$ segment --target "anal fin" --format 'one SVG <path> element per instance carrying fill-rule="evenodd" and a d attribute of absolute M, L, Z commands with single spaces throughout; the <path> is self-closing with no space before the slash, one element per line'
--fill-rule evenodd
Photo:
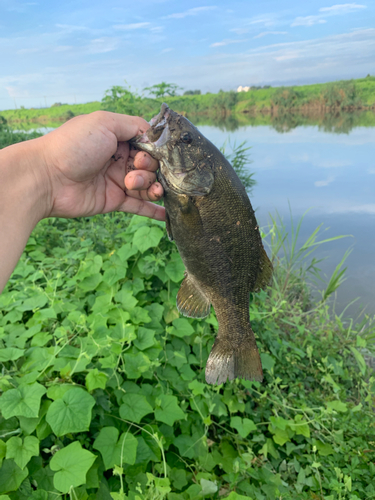
<path fill-rule="evenodd" d="M 209 300 L 206 296 L 197 286 L 189 275 L 187 274 L 182 283 L 177 295 L 177 308 L 184 316 L 196 318 L 203 318 L 209 315 L 211 305 Z"/>

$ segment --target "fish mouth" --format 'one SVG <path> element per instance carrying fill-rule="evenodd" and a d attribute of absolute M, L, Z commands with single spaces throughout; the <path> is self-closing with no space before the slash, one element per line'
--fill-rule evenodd
<path fill-rule="evenodd" d="M 168 123 L 168 119 L 170 116 L 170 110 L 167 104 L 163 102 L 160 112 L 149 121 L 150 127 L 146 132 L 131 139 L 130 142 L 132 144 L 138 149 L 152 153 L 155 153 L 160 148 L 161 148 L 167 144 L 171 136 Z"/>

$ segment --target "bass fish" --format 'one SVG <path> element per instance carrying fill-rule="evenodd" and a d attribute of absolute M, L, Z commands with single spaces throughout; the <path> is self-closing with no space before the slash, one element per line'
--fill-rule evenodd
<path fill-rule="evenodd" d="M 210 384 L 220 384 L 237 377 L 255 381 L 263 381 L 261 361 L 254 334 L 250 324 L 249 309 L 250 293 L 266 287 L 269 283 L 272 275 L 272 265 L 264 249 L 258 225 L 246 191 L 233 168 L 221 152 L 187 119 L 163 104 L 160 113 L 149 122 L 151 126 L 144 134 L 130 140 L 136 149 L 146 151 L 160 163 L 158 178 L 164 189 L 164 203 L 166 211 L 166 227 L 169 238 L 175 241 L 186 269 L 185 276 L 177 295 L 177 309 L 186 317 L 203 318 L 209 315 L 211 304 L 215 310 L 219 326 L 217 335 L 208 359 L 205 372 L 206 382 Z"/>

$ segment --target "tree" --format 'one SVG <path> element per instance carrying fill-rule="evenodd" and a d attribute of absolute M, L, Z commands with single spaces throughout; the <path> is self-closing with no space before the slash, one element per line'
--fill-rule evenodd
<path fill-rule="evenodd" d="M 163 83 L 152 85 L 154 86 L 144 88 L 144 91 L 147 91 L 156 98 L 161 98 L 165 96 L 174 96 L 178 95 L 175 93 L 179 90 L 182 90 L 182 88 L 175 84 L 170 84 L 165 82 L 161 82 Z"/>
<path fill-rule="evenodd" d="M 183 95 L 201 95 L 201 91 L 199 90 L 189 90 L 185 91 Z"/>
<path fill-rule="evenodd" d="M 102 105 L 103 109 L 110 111 L 132 115 L 139 115 L 140 111 L 141 97 L 135 93 L 130 91 L 130 87 L 126 88 L 121 86 L 114 86 L 105 92 L 105 96 L 102 100 Z"/>

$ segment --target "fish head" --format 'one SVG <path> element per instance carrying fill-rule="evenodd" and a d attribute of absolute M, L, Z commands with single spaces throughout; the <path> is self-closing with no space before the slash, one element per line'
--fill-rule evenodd
<path fill-rule="evenodd" d="M 167 104 L 163 103 L 160 112 L 150 122 L 150 127 L 144 134 L 137 136 L 130 141 L 136 149 L 147 152 L 160 162 L 160 179 L 164 189 L 170 189 L 178 194 L 199 195 L 205 195 L 210 192 L 214 181 L 214 177 L 210 163 L 210 150 L 214 147 L 187 118 L 170 109 Z"/>

